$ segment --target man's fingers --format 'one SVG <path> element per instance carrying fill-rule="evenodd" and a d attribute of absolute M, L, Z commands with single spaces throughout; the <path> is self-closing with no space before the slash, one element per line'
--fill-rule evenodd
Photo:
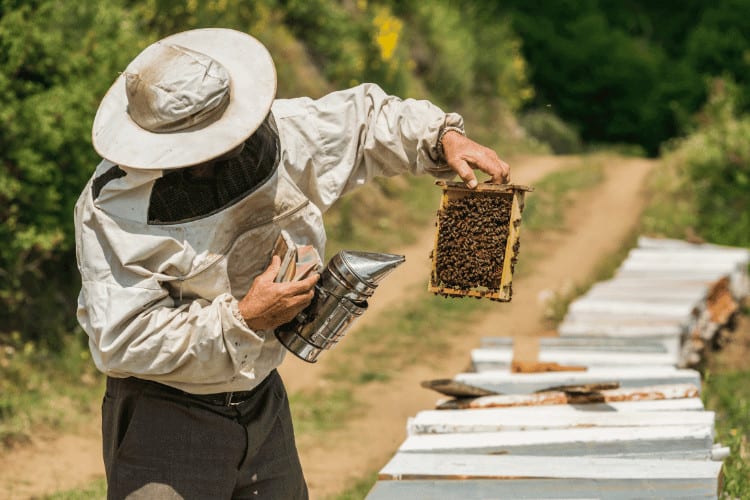
<path fill-rule="evenodd" d="M 484 154 L 478 157 L 474 165 L 478 169 L 491 176 L 490 183 L 505 183 L 510 181 L 510 169 L 509 165 L 500 159 L 494 151 L 486 149 Z"/>
<path fill-rule="evenodd" d="M 453 166 L 454 170 L 470 189 L 474 189 L 478 183 L 475 175 L 473 170 L 468 163 L 464 160 L 460 160 Z"/>
<path fill-rule="evenodd" d="M 494 171 L 490 174 L 492 177 L 492 182 L 497 183 L 506 183 L 510 182 L 510 168 L 508 164 L 501 160 L 498 160 L 499 163 L 495 165 Z"/>
<path fill-rule="evenodd" d="M 510 176 L 510 165 L 505 162 L 501 160 L 500 159 L 501 173 L 501 182 L 509 183 L 511 179 Z"/>
<path fill-rule="evenodd" d="M 269 265 L 265 271 L 258 277 L 267 281 L 273 281 L 278 274 L 280 267 L 280 257 L 277 255 L 273 255 L 271 261 Z"/>
<path fill-rule="evenodd" d="M 314 274 L 302 280 L 293 282 L 285 283 L 288 287 L 287 292 L 291 295 L 303 295 L 308 293 L 308 292 L 312 293 L 314 285 L 316 284 L 320 277 L 319 273 L 314 273 Z"/>
<path fill-rule="evenodd" d="M 448 164 L 470 189 L 477 187 L 477 181 L 474 169 L 480 170 L 491 177 L 490 183 L 505 183 L 510 182 L 510 166 L 500 159 L 495 151 L 458 134 L 451 134 L 447 136 L 451 140 L 443 143 L 446 157 Z"/>

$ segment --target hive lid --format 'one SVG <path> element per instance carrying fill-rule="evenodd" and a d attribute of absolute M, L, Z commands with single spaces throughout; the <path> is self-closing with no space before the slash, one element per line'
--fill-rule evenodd
<path fill-rule="evenodd" d="M 341 251 L 339 255 L 347 268 L 361 280 L 374 287 L 387 275 L 396 267 L 405 261 L 404 255 L 355 251 Z"/>

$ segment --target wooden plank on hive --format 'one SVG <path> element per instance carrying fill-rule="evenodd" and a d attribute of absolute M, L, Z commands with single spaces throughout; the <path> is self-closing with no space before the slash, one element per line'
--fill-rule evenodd
<path fill-rule="evenodd" d="M 473 398 L 461 398 L 440 403 L 439 409 L 496 408 L 523 406 L 541 406 L 571 404 L 584 405 L 598 403 L 611 403 L 631 401 L 657 401 L 661 400 L 695 398 L 699 398 L 699 388 L 692 384 L 673 384 L 669 385 L 629 388 L 619 388 L 587 393 L 581 393 L 557 391 L 546 391 L 529 394 L 517 394 L 491 395 Z"/>
<path fill-rule="evenodd" d="M 435 380 L 422 381 L 421 386 L 425 388 L 434 390 L 443 394 L 456 397 L 477 397 L 492 394 L 494 394 L 494 392 L 461 383 L 453 379 L 437 379 Z"/>
<path fill-rule="evenodd" d="M 421 411 L 409 420 L 407 426 L 407 435 L 430 434 L 467 433 L 543 430 L 577 428 L 608 427 L 686 426 L 690 425 L 713 426 L 715 417 L 714 412 L 700 411 L 663 411 L 641 412 L 607 411 L 588 411 L 580 409 L 549 407 L 540 412 L 538 407 L 528 409 L 524 408 L 459 410 L 435 410 Z"/>
<path fill-rule="evenodd" d="M 685 460 L 710 460 L 713 443 L 713 425 L 673 425 L 669 426 L 619 427 L 602 427 L 472 433 L 424 434 L 408 436 L 398 450 L 402 453 L 430 453 L 527 455 L 555 457 L 560 456 L 587 456 L 676 459 Z"/>
<path fill-rule="evenodd" d="M 683 338 L 694 324 L 695 320 L 687 323 L 680 319 L 636 318 L 630 316 L 599 314 L 580 314 L 568 313 L 558 328 L 559 336 L 568 337 L 617 338 L 623 340 L 658 342 L 664 345 L 669 352 L 675 355 L 679 353 Z"/>
<path fill-rule="evenodd" d="M 697 397 L 698 391 L 695 387 L 692 392 L 696 397 L 683 396 L 679 399 L 653 399 L 600 402 L 585 401 L 569 402 L 565 394 L 561 393 L 562 397 L 556 400 L 536 398 L 536 396 L 543 396 L 549 393 L 541 393 L 529 395 L 505 395 L 458 399 L 438 401 L 437 407 L 440 411 L 458 409 L 464 410 L 473 409 L 486 409 L 497 408 L 510 409 L 517 408 L 544 412 L 548 409 L 569 409 L 574 412 L 585 411 L 616 411 L 631 412 L 654 411 L 703 411 L 704 407 L 701 399 Z"/>
<path fill-rule="evenodd" d="M 712 271 L 695 271 L 689 274 L 684 270 L 643 269 L 620 268 L 615 275 L 615 279 L 629 279 L 633 280 L 644 279 L 655 279 L 665 281 L 671 281 L 676 284 L 697 279 L 708 281 L 715 281 L 729 275 L 731 283 L 731 287 L 733 294 L 738 297 L 743 297 L 747 295 L 747 274 L 743 272 L 738 272 L 729 274 Z"/>
<path fill-rule="evenodd" d="M 717 495 L 722 464 L 709 461 L 637 460 L 585 457 L 557 457 L 552 461 L 548 457 L 424 454 L 399 454 L 395 455 L 380 472 L 379 480 L 366 500 L 421 500 L 455 498 L 474 500 L 494 498 L 605 498 L 621 499 L 643 498 L 645 491 L 652 498 L 711 498 Z"/>
<path fill-rule="evenodd" d="M 619 269 L 624 270 L 650 270 L 683 272 L 689 277 L 691 272 L 699 272 L 713 273 L 718 277 L 720 277 L 742 271 L 740 263 L 723 258 L 697 253 L 691 255 L 682 253 L 665 253 L 660 252 L 650 254 L 632 255 L 625 259 Z"/>
<path fill-rule="evenodd" d="M 644 299 L 633 300 L 613 299 L 603 299 L 587 297 L 583 297 L 573 301 L 568 307 L 568 314 L 584 313 L 624 315 L 630 317 L 651 317 L 680 320 L 684 318 L 684 322 L 689 322 L 699 304 L 694 301 L 679 300 L 675 301 L 664 301 Z"/>
<path fill-rule="evenodd" d="M 690 261 L 692 260 L 725 262 L 739 266 L 748 265 L 750 262 L 750 250 L 735 247 L 715 248 L 705 247 L 681 247 L 683 248 L 666 249 L 644 248 L 633 248 L 628 254 L 628 258 L 639 259 L 653 259 L 657 260 L 666 257 L 679 260 L 682 259 Z"/>
<path fill-rule="evenodd" d="M 576 337 L 552 337 L 545 336 L 538 337 L 540 348 L 573 351 L 581 349 L 601 351 L 656 353 L 667 353 L 666 347 L 660 342 L 649 340 L 639 340 L 635 342 L 630 339 L 622 339 L 614 337 L 604 338 L 588 337 L 584 336 Z M 514 337 L 483 337 L 480 341 L 481 347 L 493 348 L 498 347 L 509 348 L 513 345 Z"/>
<path fill-rule="evenodd" d="M 596 295 L 629 296 L 633 295 L 640 296 L 677 298 L 682 297 L 700 299 L 705 297 L 706 291 L 712 284 L 714 280 L 703 280 L 683 281 L 679 282 L 641 279 L 637 280 L 619 279 L 611 279 L 594 284 L 584 295 Z"/>
<path fill-rule="evenodd" d="M 541 350 L 538 355 L 538 361 L 544 363 L 558 363 L 562 365 L 602 366 L 673 366 L 678 362 L 677 357 L 668 353 L 620 352 L 609 352 L 581 350 L 575 351 L 546 348 Z M 514 356 L 513 350 L 509 348 L 480 348 L 471 351 L 471 359 L 473 367 L 477 371 L 508 369 Z"/>
<path fill-rule="evenodd" d="M 607 368 L 594 367 L 584 372 L 560 372 L 516 374 L 500 370 L 477 373 L 460 373 L 453 378 L 458 382 L 499 394 L 528 394 L 549 389 L 553 387 L 611 382 L 618 382 L 621 387 L 628 388 L 675 384 L 692 384 L 700 388 L 700 375 L 697 371 L 664 367 L 626 368 Z"/>
<path fill-rule="evenodd" d="M 744 248 L 727 246 L 707 243 L 699 244 L 691 243 L 683 240 L 663 238 L 652 238 L 644 236 L 639 236 L 637 248 L 642 249 L 665 250 L 673 249 L 680 250 L 687 250 L 702 251 L 722 253 L 729 255 L 733 255 L 738 259 L 750 263 L 750 250 Z"/>
<path fill-rule="evenodd" d="M 663 499 L 681 499 L 716 498 L 716 479 L 676 480 L 651 479 L 631 480 L 614 479 L 596 480 L 574 478 L 570 479 L 549 479 L 541 480 L 536 478 L 511 480 L 479 479 L 453 480 L 423 479 L 395 481 L 382 480 L 377 482 L 365 500 L 444 500 L 448 499 L 479 500 L 511 498 L 516 499 L 592 499 L 597 498 L 617 500 L 644 499 L 644 491 L 649 492 L 648 497 Z"/>
<path fill-rule="evenodd" d="M 682 319 L 669 318 L 665 319 L 653 318 L 644 318 L 596 313 L 598 314 L 568 313 L 558 328 L 559 335 L 580 337 L 585 336 L 608 337 L 630 337 L 639 338 L 644 337 L 653 341 L 657 338 L 679 338 L 688 331 L 688 324 Z"/>
<path fill-rule="evenodd" d="M 731 291 L 736 298 L 745 298 L 750 292 L 750 277 L 748 273 L 748 265 L 750 261 L 750 250 L 744 248 L 705 244 L 697 245 L 677 240 L 663 240 L 647 238 L 640 238 L 639 248 L 631 250 L 628 257 L 636 269 L 629 268 L 623 265 L 617 273 L 618 278 L 624 277 L 646 279 L 661 276 L 667 279 L 677 279 L 681 280 L 692 279 L 704 279 L 714 281 L 722 276 L 717 275 L 716 269 L 700 270 L 704 265 L 717 266 L 716 262 L 724 262 L 728 270 L 724 273 L 729 276 L 731 281 Z M 667 255 L 672 263 L 649 272 L 639 271 L 637 267 L 648 265 L 649 261 L 664 259 Z M 671 270 L 666 270 L 669 266 L 676 267 Z"/>

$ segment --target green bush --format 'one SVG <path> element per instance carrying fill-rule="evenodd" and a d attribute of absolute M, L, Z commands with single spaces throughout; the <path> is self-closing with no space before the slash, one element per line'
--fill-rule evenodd
<path fill-rule="evenodd" d="M 577 131 L 571 126 L 567 124 L 553 113 L 545 110 L 535 110 L 523 114 L 520 119 L 520 123 L 529 135 L 541 142 L 548 144 L 553 152 L 557 154 L 571 154 L 580 152 L 582 148 L 581 140 Z"/>
<path fill-rule="evenodd" d="M 685 171 L 696 205 L 696 231 L 704 238 L 716 243 L 741 246 L 750 246 L 750 163 L 750 115 L 735 116 L 734 106 L 738 89 L 730 80 L 718 80 L 714 85 L 709 102 L 702 115 L 703 127 L 679 145 L 685 162 Z"/>
<path fill-rule="evenodd" d="M 527 66 L 521 52 L 521 42 L 512 29 L 508 19 L 490 16 L 480 2 L 463 3 L 434 0 L 408 0 L 399 2 L 392 1 L 394 12 L 403 18 L 412 29 L 404 33 L 415 75 L 424 82 L 429 91 L 439 102 L 452 106 L 472 105 L 472 97 L 500 98 L 508 109 L 516 110 L 533 96 L 533 91 L 527 79 Z"/>

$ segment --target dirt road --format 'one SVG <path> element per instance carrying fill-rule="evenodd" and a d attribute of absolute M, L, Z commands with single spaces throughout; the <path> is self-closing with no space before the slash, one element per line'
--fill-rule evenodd
<path fill-rule="evenodd" d="M 418 386 L 420 380 L 449 376 L 463 370 L 468 361 L 469 351 L 486 335 L 532 335 L 540 333 L 541 312 L 537 297 L 542 290 L 560 288 L 568 282 L 584 281 L 602 256 L 615 251 L 636 222 L 643 206 L 641 187 L 654 163 L 646 160 L 614 158 L 605 164 L 605 181 L 579 200 L 569 211 L 569 232 L 543 235 L 543 241 L 531 242 L 525 240 L 521 255 L 533 245 L 536 265 L 522 278 L 514 281 L 514 301 L 498 307 L 455 341 L 441 358 L 439 370 L 420 364 L 400 373 L 385 383 L 367 385 L 358 399 L 372 402 L 362 416 L 349 421 L 340 430 L 327 434 L 324 442 L 314 436 L 304 436 L 298 444 L 313 500 L 322 499 L 343 489 L 367 472 L 379 469 L 390 457 L 403 439 L 407 417 L 434 404 L 437 395 Z M 0 498 L 25 499 L 85 485 L 103 473 L 98 422 L 92 422 L 76 434 L 54 437 L 40 437 L 29 445 L 0 456 Z M 433 243 L 433 230 L 430 226 L 414 245 L 399 252 L 407 256 L 407 262 L 399 269 L 399 280 L 386 280 L 378 291 L 361 323 L 377 321 L 378 314 L 418 290 L 423 293 L 429 266 L 428 255 Z M 521 157 L 512 160 L 514 183 L 531 184 L 548 173 L 574 165 L 579 159 L 563 157 Z M 289 356 L 281 370 L 290 392 L 316 386 L 325 367 L 325 357 L 318 365 L 310 366 Z"/>

